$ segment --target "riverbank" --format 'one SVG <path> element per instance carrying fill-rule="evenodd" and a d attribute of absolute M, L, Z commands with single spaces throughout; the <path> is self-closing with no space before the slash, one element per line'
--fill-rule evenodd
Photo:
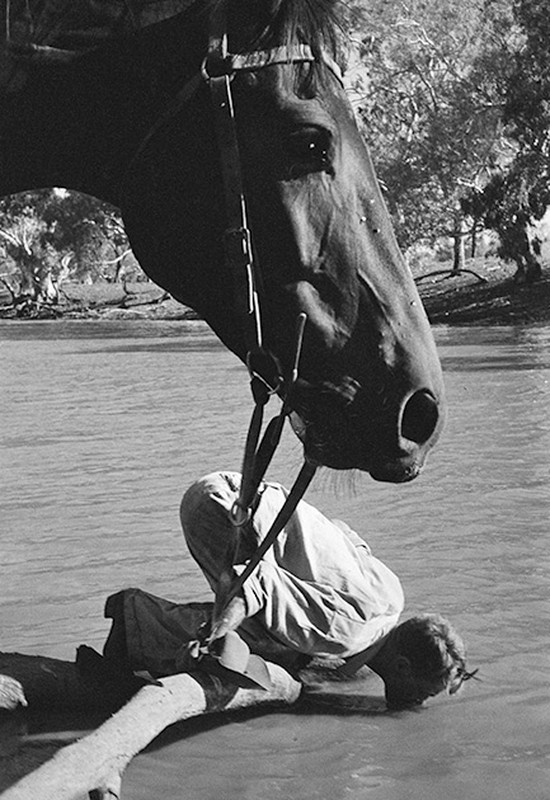
<path fill-rule="evenodd" d="M 425 265 L 412 271 L 430 320 L 434 324 L 465 325 L 509 325 L 537 323 L 550 323 L 550 271 L 546 270 L 541 281 L 530 285 L 519 285 L 514 280 L 515 267 L 493 259 L 477 259 L 466 264 L 466 271 L 457 275 L 450 275 L 450 264 Z M 33 308 L 27 316 L 12 308 L 0 306 L 0 319 L 86 319 L 117 320 L 186 320 L 199 318 L 193 310 L 179 303 L 149 281 L 129 285 L 100 283 L 89 286 L 78 284 L 65 285 L 60 304 L 43 308 L 37 312 Z"/>
<path fill-rule="evenodd" d="M 40 308 L 32 306 L 14 308 L 8 305 L 0 306 L 0 319 L 18 319 L 43 320 L 47 319 L 106 320 L 190 320 L 199 318 L 195 311 L 179 303 L 152 282 L 144 281 L 130 284 L 100 282 L 90 285 L 75 283 L 64 284 L 58 303 L 45 305 Z"/>
<path fill-rule="evenodd" d="M 415 271 L 415 277 L 426 310 L 432 324 L 469 325 L 517 325 L 537 323 L 550 323 L 550 272 L 546 270 L 541 281 L 528 285 L 522 285 L 514 282 L 515 266 L 491 259 L 478 259 L 467 263 L 466 268 L 476 273 L 466 272 L 453 277 L 448 274 L 435 274 L 423 280 L 422 276 L 436 270 L 444 270 L 447 265 Z"/>

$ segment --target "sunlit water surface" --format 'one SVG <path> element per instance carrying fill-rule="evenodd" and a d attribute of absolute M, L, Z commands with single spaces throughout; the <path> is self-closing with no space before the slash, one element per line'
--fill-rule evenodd
<path fill-rule="evenodd" d="M 450 414 L 446 432 L 420 479 L 407 486 L 379 485 L 363 475 L 341 476 L 328 472 L 318 475 L 307 497 L 329 515 L 346 519 L 402 578 L 407 598 L 406 615 L 436 609 L 452 620 L 467 642 L 471 667 L 479 667 L 482 682 L 470 682 L 458 698 L 438 697 L 420 711 L 394 714 L 381 712 L 381 684 L 373 677 L 352 689 L 366 698 L 361 711 L 346 714 L 336 703 L 303 711 L 217 718 L 214 724 L 192 721 L 132 762 L 124 781 L 124 799 L 263 800 L 363 800 L 506 800 L 550 798 L 550 602 L 549 598 L 550 418 L 550 328 L 530 327 L 521 329 L 437 329 L 436 334 L 446 374 Z M 178 526 L 178 506 L 183 489 L 199 475 L 218 468 L 239 468 L 251 403 L 245 370 L 199 323 L 66 323 L 0 324 L 2 488 L 0 503 L 0 649 L 72 659 L 80 642 L 100 648 L 108 627 L 102 615 L 104 597 L 122 587 L 138 586 L 174 600 L 208 599 L 206 583 L 185 550 Z M 289 484 L 301 464 L 300 445 L 288 431 L 269 476 Z"/>

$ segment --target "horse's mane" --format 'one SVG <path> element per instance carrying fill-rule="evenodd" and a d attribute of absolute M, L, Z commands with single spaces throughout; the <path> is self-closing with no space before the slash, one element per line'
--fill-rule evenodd
<path fill-rule="evenodd" d="M 225 7 L 230 51 L 235 52 L 252 52 L 256 50 L 268 50 L 281 45 L 291 47 L 297 44 L 308 44 L 317 58 L 316 64 L 296 64 L 296 68 L 287 74 L 288 90 L 303 98 L 315 96 L 327 79 L 327 69 L 323 65 L 322 54 L 329 55 L 345 72 L 348 40 L 341 24 L 343 5 L 342 0 L 209 0 L 205 10 Z"/>
<path fill-rule="evenodd" d="M 102 45 L 186 12 L 195 16 L 206 30 L 209 12 L 226 6 L 230 49 L 243 52 L 299 43 L 308 44 L 318 58 L 324 51 L 345 70 L 345 37 L 339 20 L 345 17 L 345 7 L 341 0 L 4 0 L 0 1 L 0 95 L 19 85 L 15 70 L 20 62 L 22 71 L 30 60 L 36 64 L 58 61 L 72 61 L 75 55 L 97 49 Z M 294 71 L 295 91 L 306 96 L 314 92 L 323 78 L 323 70 L 298 64 Z"/>
<path fill-rule="evenodd" d="M 242 50 L 264 49 L 283 44 L 307 43 L 317 55 L 324 51 L 336 60 L 340 58 L 342 41 L 341 16 L 341 3 L 337 0 L 262 0 L 212 0 L 214 5 L 228 5 L 228 20 L 235 14 L 237 27 L 246 30 L 248 25 L 248 41 L 241 41 Z"/>
<path fill-rule="evenodd" d="M 316 53 L 324 50 L 338 61 L 342 40 L 339 19 L 341 12 L 341 0 L 201 0 L 117 0 L 5 0 L 3 14 L 6 18 L 3 27 L 14 41 L 70 49 L 76 51 L 95 47 L 108 40 L 162 21 L 193 7 L 206 13 L 212 6 L 227 5 L 229 25 L 233 18 L 236 37 L 240 39 L 243 48 L 268 48 L 279 44 L 308 43 Z"/>

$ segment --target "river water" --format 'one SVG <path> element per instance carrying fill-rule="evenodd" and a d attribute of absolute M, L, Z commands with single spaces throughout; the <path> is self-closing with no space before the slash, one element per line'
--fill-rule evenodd
<path fill-rule="evenodd" d="M 467 642 L 470 667 L 479 667 L 480 681 L 470 681 L 457 698 L 438 697 L 416 712 L 384 713 L 379 680 L 374 676 L 353 688 L 364 700 L 353 713 L 334 702 L 271 714 L 249 714 L 188 722 L 132 762 L 124 781 L 124 799 L 263 800 L 506 800 L 550 798 L 550 598 L 549 594 L 550 488 L 550 327 L 439 329 L 435 331 L 446 377 L 451 416 L 446 431 L 419 480 L 405 486 L 380 485 L 363 475 L 319 474 L 307 496 L 328 515 L 344 518 L 401 577 L 407 598 L 406 615 L 436 610 L 450 618 Z M 101 613 L 106 595 L 130 585 L 179 601 L 210 599 L 206 583 L 185 551 L 178 523 L 178 505 L 184 488 L 199 475 L 218 468 L 238 469 L 251 406 L 246 374 L 239 362 L 221 347 L 201 323 L 129 322 L 0 323 L 2 488 L 0 500 L 0 649 L 72 659 L 80 642 L 101 648 L 108 626 Z M 301 463 L 300 446 L 289 431 L 268 477 L 290 483 Z"/>

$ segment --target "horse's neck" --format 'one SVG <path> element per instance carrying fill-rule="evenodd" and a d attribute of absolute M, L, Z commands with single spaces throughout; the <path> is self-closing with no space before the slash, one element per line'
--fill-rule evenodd
<path fill-rule="evenodd" d="M 78 58 L 75 63 L 35 68 L 29 71 L 21 87 L 0 95 L 0 196 L 34 188 L 60 186 L 85 192 L 116 204 L 124 173 L 144 136 L 164 109 L 173 88 L 188 78 L 195 60 L 197 70 L 201 60 L 192 53 L 187 37 L 173 20 L 142 32 L 118 46 L 114 44 Z"/>
<path fill-rule="evenodd" d="M 100 179 L 98 141 L 94 141 L 97 125 L 95 120 L 86 121 L 88 103 L 85 94 L 80 100 L 67 84 L 60 70 L 48 69 L 39 75 L 28 75 L 21 90 L 0 98 L 0 195 L 49 186 L 62 186 L 95 194 L 102 199 L 106 188 Z M 93 180 L 94 169 L 97 176 Z"/>

